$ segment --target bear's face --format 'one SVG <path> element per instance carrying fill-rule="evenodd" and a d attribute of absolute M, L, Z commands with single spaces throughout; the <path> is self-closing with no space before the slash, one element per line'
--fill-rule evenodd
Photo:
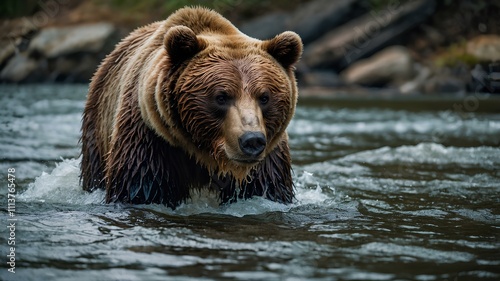
<path fill-rule="evenodd" d="M 255 40 L 240 34 L 226 37 L 197 36 L 187 27 L 182 26 L 172 28 L 165 37 L 166 50 L 172 61 L 172 68 L 178 68 L 175 82 L 170 81 L 170 95 L 168 103 L 175 116 L 174 122 L 181 131 L 180 136 L 191 147 L 185 147 L 186 151 L 194 148 L 207 153 L 209 159 L 197 159 L 206 165 L 220 173 L 230 173 L 237 178 L 242 179 L 246 177 L 250 169 L 255 166 L 267 156 L 286 135 L 285 130 L 294 113 L 297 94 L 293 66 L 301 54 L 302 46 L 300 39 L 295 33 L 286 32 L 268 41 Z"/>
<path fill-rule="evenodd" d="M 209 57 L 198 60 L 188 67 L 178 86 L 178 109 L 181 123 L 184 129 L 190 136 L 193 143 L 202 149 L 211 151 L 218 162 L 233 166 L 249 166 L 254 165 L 263 159 L 268 152 L 274 148 L 271 144 L 282 135 L 278 135 L 287 124 L 287 117 L 293 114 L 291 90 L 291 85 L 284 71 L 274 65 L 271 60 L 256 55 L 239 58 Z"/>

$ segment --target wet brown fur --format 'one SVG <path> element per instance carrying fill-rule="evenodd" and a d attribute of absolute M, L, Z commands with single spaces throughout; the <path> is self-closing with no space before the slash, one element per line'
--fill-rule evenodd
<path fill-rule="evenodd" d="M 302 51 L 301 39 L 293 32 L 285 32 L 268 41 L 257 40 L 240 33 L 231 23 L 215 12 L 201 8 L 186 8 L 178 11 L 162 22 L 157 22 L 136 30 L 118 44 L 113 52 L 103 61 L 92 79 L 83 116 L 81 177 L 84 190 L 106 189 L 106 202 L 151 203 L 162 203 L 174 208 L 189 198 L 189 189 L 207 187 L 219 192 L 221 202 L 231 202 L 239 198 L 262 196 L 274 201 L 290 203 L 294 195 L 291 174 L 291 161 L 285 129 L 293 116 L 297 99 L 297 91 L 293 68 Z M 268 141 L 260 162 L 252 165 L 240 164 L 228 158 L 228 153 L 237 155 L 237 134 L 250 127 L 243 120 L 251 120 L 252 129 L 263 131 Z M 218 91 L 228 92 L 235 102 L 226 113 L 226 118 L 212 118 L 217 110 L 209 102 Z M 263 93 L 270 93 L 269 105 L 261 106 L 256 102 Z"/>

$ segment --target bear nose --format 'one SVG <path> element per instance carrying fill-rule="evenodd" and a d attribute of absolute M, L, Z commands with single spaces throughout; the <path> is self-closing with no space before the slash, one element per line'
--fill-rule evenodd
<path fill-rule="evenodd" d="M 239 145 L 241 150 L 244 154 L 248 156 L 255 157 L 259 155 L 264 149 L 266 145 L 266 140 L 264 134 L 260 132 L 245 132 L 239 139 Z"/>

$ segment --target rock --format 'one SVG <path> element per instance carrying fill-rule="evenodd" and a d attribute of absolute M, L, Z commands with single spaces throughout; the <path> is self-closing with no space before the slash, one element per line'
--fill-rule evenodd
<path fill-rule="evenodd" d="M 489 75 L 488 74 L 480 64 L 476 64 L 474 68 L 471 71 L 471 82 L 470 87 L 472 92 L 477 92 L 484 91 L 487 87 Z"/>
<path fill-rule="evenodd" d="M 302 73 L 298 78 L 299 86 L 316 87 L 335 87 L 344 86 L 345 84 L 340 78 L 334 71 L 324 70 L 317 70 L 310 72 Z"/>
<path fill-rule="evenodd" d="M 399 46 L 392 46 L 381 51 L 370 58 L 361 60 L 353 64 L 341 73 L 341 77 L 349 84 L 358 84 L 366 86 L 384 86 L 389 83 L 396 83 L 406 81 L 412 77 L 414 73 L 413 61 L 409 52 L 405 47 Z"/>
<path fill-rule="evenodd" d="M 3 68 L 0 75 L 0 81 L 11 82 L 88 82 L 101 59 L 112 50 L 118 40 L 117 31 L 113 25 L 108 23 L 97 23 L 66 27 L 52 27 L 41 29 L 40 31 L 10 38 L 11 44 L 5 46 L 0 53 L 0 64 Z M 2 40 L 0 45 L 5 45 L 8 41 Z"/>
<path fill-rule="evenodd" d="M 51 62 L 50 69 L 51 76 L 50 77 L 50 81 L 55 82 L 61 82 L 70 83 L 74 82 L 85 83 L 89 82 L 90 79 L 95 71 L 96 68 L 99 63 L 100 59 L 94 55 L 88 54 L 79 54 L 81 55 L 69 56 L 65 56 L 59 57 Z"/>
<path fill-rule="evenodd" d="M 241 30 L 241 31 L 249 36 L 262 40 L 270 39 L 287 29 L 286 23 L 289 16 L 287 13 L 281 12 L 276 12 L 259 17 L 247 22 L 238 28 Z"/>
<path fill-rule="evenodd" d="M 262 16 L 254 19 L 241 25 L 239 28 L 242 32 L 252 37 L 263 40 L 271 38 L 280 33 L 287 30 L 291 30 L 297 32 L 301 37 L 305 44 L 311 42 L 332 29 L 360 13 L 361 9 L 359 5 L 359 0 L 338 0 L 334 1 L 328 0 L 316 0 L 305 4 L 291 13 L 277 12 Z"/>
<path fill-rule="evenodd" d="M 15 47 L 13 43 L 7 41 L 4 41 L 0 42 L 0 66 L 4 64 L 5 63 L 7 63 L 8 59 L 14 55 L 15 51 Z"/>
<path fill-rule="evenodd" d="M 338 0 L 334 1 L 328 0 L 316 0 L 308 3 L 294 12 L 291 16 L 287 25 L 287 28 L 296 32 L 300 35 L 304 43 L 307 44 L 320 37 L 327 32 L 354 17 L 359 13 L 360 9 L 357 5 L 359 4 L 357 0 Z"/>
<path fill-rule="evenodd" d="M 500 61 L 500 35 L 491 35 L 482 35 L 478 36 L 467 42 L 466 46 L 466 50 L 468 54 L 472 55 L 481 61 L 487 62 Z"/>
<path fill-rule="evenodd" d="M 398 87 L 400 93 L 405 94 L 415 94 L 422 93 L 425 83 L 427 80 L 431 75 L 431 70 L 427 67 L 423 66 L 419 64 L 415 64 L 414 67 L 414 72 L 418 74 L 410 81 L 408 81 L 404 83 Z"/>
<path fill-rule="evenodd" d="M 114 25 L 107 23 L 98 23 L 94 24 L 88 24 L 69 27 L 53 27 L 42 30 L 33 40 L 30 45 L 29 52 L 37 52 L 48 58 L 54 58 L 60 56 L 81 52 L 94 53 L 100 52 L 116 31 Z"/>
<path fill-rule="evenodd" d="M 21 45 L 22 39 L 27 31 L 23 21 L 17 20 L 0 20 L 0 30 L 3 30 L 0 33 L 0 68 L 1 70 L 16 53 L 16 49 L 21 49 L 17 46 Z"/>
<path fill-rule="evenodd" d="M 305 48 L 303 58 L 306 64 L 313 68 L 333 68 L 338 71 L 342 70 L 354 62 L 360 59 L 368 56 L 389 45 L 403 34 L 424 21 L 430 15 L 435 11 L 435 0 L 417 0 L 415 1 L 408 1 L 401 5 L 399 1 L 393 2 L 378 12 L 372 11 L 329 32 L 319 39 L 315 41 Z"/>
<path fill-rule="evenodd" d="M 475 93 L 479 92 L 500 93 L 500 62 L 495 63 L 490 63 L 487 68 L 487 70 L 484 69 L 482 65 L 478 64 L 472 69 L 471 72 L 470 90 Z"/>
<path fill-rule="evenodd" d="M 500 62 L 497 62 L 489 64 L 488 69 L 489 67 L 489 72 L 487 80 L 487 89 L 492 93 L 500 93 Z"/>
<path fill-rule="evenodd" d="M 38 68 L 38 62 L 22 53 L 19 54 L 10 59 L 0 73 L 0 81 L 14 82 L 18 82 L 27 79 L 34 70 Z"/>
<path fill-rule="evenodd" d="M 425 83 L 424 88 L 424 92 L 427 94 L 444 94 L 442 93 L 453 94 L 464 95 L 466 92 L 466 83 L 462 80 L 452 76 L 444 75 L 438 75 L 431 78 Z"/>

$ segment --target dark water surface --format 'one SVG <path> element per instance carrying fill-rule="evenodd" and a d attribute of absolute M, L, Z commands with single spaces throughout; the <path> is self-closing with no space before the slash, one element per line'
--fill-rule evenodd
<path fill-rule="evenodd" d="M 463 104 L 463 99 L 408 99 L 393 103 L 382 98 L 360 101 L 354 98 L 327 100 L 301 99 L 296 115 L 289 128 L 297 193 L 296 203 L 286 206 L 257 198 L 222 207 L 208 194 L 195 194 L 191 202 L 174 211 L 161 206 L 102 205 L 103 193 L 85 194 L 79 186 L 79 128 L 87 86 L 35 86 L 0 86 L 0 194 L 2 223 L 0 237 L 2 267 L 0 280 L 500 280 L 500 102 L 498 98 L 483 96 L 476 111 L 465 115 L 454 110 L 453 103 Z M 10 217 L 7 206 L 8 170 L 15 168 L 16 197 L 14 217 Z M 7 227 L 15 217 L 15 274 L 8 272 L 9 238 L 12 234 Z"/>

